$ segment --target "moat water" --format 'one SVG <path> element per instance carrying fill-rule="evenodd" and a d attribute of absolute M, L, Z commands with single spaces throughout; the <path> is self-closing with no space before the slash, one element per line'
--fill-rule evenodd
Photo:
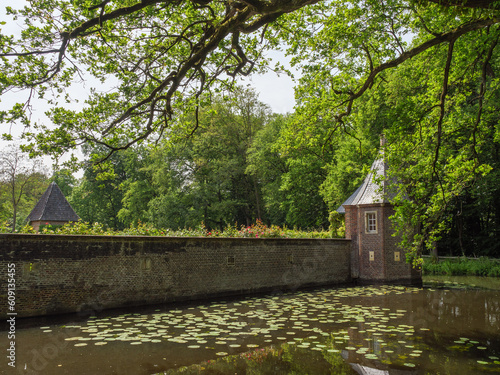
<path fill-rule="evenodd" d="M 424 287 L 378 286 L 331 288 L 179 306 L 169 306 L 127 311 L 95 312 L 90 316 L 18 320 L 16 330 L 16 369 L 9 367 L 6 356 L 0 364 L 0 373 L 25 374 L 117 375 L 138 374 L 311 374 L 487 374 L 500 373 L 500 279 L 450 278 L 429 276 L 424 279 Z"/>

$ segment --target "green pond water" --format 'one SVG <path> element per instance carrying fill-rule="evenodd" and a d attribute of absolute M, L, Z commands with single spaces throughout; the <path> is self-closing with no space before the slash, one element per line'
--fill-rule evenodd
<path fill-rule="evenodd" d="M 4 358 L 2 365 L 13 374 L 177 374 L 390 374 L 500 374 L 500 279 L 429 277 L 424 279 L 424 288 L 393 286 L 377 286 L 330 288 L 184 306 L 102 313 L 83 319 L 64 317 L 43 320 L 27 319 L 18 321 L 16 336 L 16 370 L 9 369 Z"/>

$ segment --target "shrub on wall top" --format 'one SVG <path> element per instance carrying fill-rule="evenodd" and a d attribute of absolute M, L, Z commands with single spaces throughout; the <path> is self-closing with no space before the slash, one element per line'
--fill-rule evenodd
<path fill-rule="evenodd" d="M 106 229 L 101 223 L 90 223 L 81 221 L 70 223 L 63 225 L 47 225 L 41 226 L 40 231 L 36 232 L 31 226 L 27 225 L 20 230 L 20 233 L 34 233 L 49 234 L 72 235 L 102 235 L 117 236 L 121 235 L 130 236 L 157 236 L 180 237 L 228 237 L 251 238 L 332 238 L 331 232 L 325 231 L 305 231 L 294 229 L 282 228 L 275 225 L 267 226 L 258 219 L 257 222 L 249 226 L 242 226 L 238 229 L 236 225 L 228 225 L 223 231 L 211 230 L 206 229 L 203 223 L 196 228 L 186 228 L 178 230 L 164 229 L 156 228 L 150 224 L 141 223 L 121 231 Z M 0 232 L 7 233 L 9 228 L 0 226 Z"/>

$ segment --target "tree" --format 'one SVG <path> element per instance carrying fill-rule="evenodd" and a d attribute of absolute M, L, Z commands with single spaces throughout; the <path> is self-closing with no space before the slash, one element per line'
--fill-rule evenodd
<path fill-rule="evenodd" d="M 62 192 L 65 197 L 69 197 L 71 194 L 73 189 L 77 183 L 77 179 L 73 175 L 71 170 L 67 168 L 60 168 L 54 167 L 54 171 L 52 176 L 50 180 L 56 183 Z"/>
<path fill-rule="evenodd" d="M 286 213 L 286 220 L 288 224 L 303 228 L 328 227 L 328 207 L 320 192 L 320 188 L 327 175 L 326 167 L 331 160 L 335 151 L 335 147 L 327 136 L 329 130 L 327 126 L 322 126 L 322 118 L 305 118 L 297 111 L 287 119 L 281 131 L 275 147 L 280 151 L 287 168 L 286 172 L 281 177 L 280 191 L 283 195 L 281 206 Z"/>
<path fill-rule="evenodd" d="M 261 186 L 262 194 L 262 210 L 266 212 L 261 219 L 268 223 L 282 226 L 288 224 L 286 218 L 286 212 L 283 203 L 285 199 L 285 194 L 281 188 L 283 175 L 288 172 L 286 160 L 280 152 L 279 139 L 287 120 L 288 115 L 275 115 L 261 129 L 257 131 L 252 141 L 247 153 L 247 162 L 246 173 L 252 175 L 257 184 Z"/>
<path fill-rule="evenodd" d="M 75 75 L 85 76 L 84 70 L 103 82 L 111 75 L 118 83 L 116 89 L 105 93 L 93 91 L 83 110 L 78 112 L 57 106 L 57 98 L 50 102 L 54 106 L 48 113 L 58 130 L 50 131 L 42 124 L 37 125 L 46 132 L 35 136 L 42 150 L 57 152 L 68 150 L 81 142 L 105 143 L 113 150 L 123 149 L 155 133 L 162 133 L 168 126 L 177 106 L 199 107 L 201 93 L 236 75 L 247 74 L 255 67 L 265 65 L 259 46 L 261 37 L 267 39 L 276 32 L 271 28 L 264 29 L 261 34 L 256 32 L 283 14 L 292 11 L 316 0 L 304 0 L 244 3 L 203 1 L 188 1 L 174 2 L 162 0 L 124 1 L 105 1 L 95 4 L 84 1 L 49 0 L 33 2 L 20 11 L 7 7 L 8 14 L 25 20 L 26 28 L 19 39 L 2 35 L 0 41 L 0 55 L 3 59 L 0 93 L 16 88 L 32 90 L 32 96 L 45 97 L 50 88 L 56 88 L 56 96 L 69 101 L 66 89 L 73 83 Z M 27 125 L 30 121 L 25 104 L 20 104 L 1 116 L 4 121 L 22 120 Z"/>
<path fill-rule="evenodd" d="M 230 97 L 213 97 L 212 104 L 199 111 L 198 120 L 189 112 L 180 121 L 191 123 L 198 122 L 199 129 L 193 136 L 186 136 L 182 126 L 175 132 L 169 133 L 169 138 L 154 158 L 153 182 L 157 191 L 154 201 L 149 202 L 149 211 L 156 225 L 172 227 L 179 226 L 194 226 L 203 221 L 208 228 L 223 229 L 226 225 L 237 223 L 249 225 L 265 215 L 261 200 L 261 185 L 257 178 L 246 172 L 248 161 L 248 151 L 258 131 L 267 125 L 270 114 L 269 108 L 257 100 L 256 94 L 250 90 L 239 89 Z"/>
<path fill-rule="evenodd" d="M 46 187 L 48 180 L 44 169 L 40 159 L 30 159 L 15 146 L 10 146 L 2 150 L 0 157 L 0 191 L 5 198 L 6 202 L 3 206 L 4 215 L 10 218 L 12 232 L 16 230 L 16 226 L 20 224 L 18 220 L 21 213 L 21 219 L 24 220 L 39 199 Z"/>
<path fill-rule="evenodd" d="M 175 124 L 175 115 L 188 110 L 193 112 L 194 121 L 183 123 L 193 129 L 199 128 L 199 112 L 210 100 L 201 94 L 229 86 L 232 78 L 266 66 L 263 51 L 288 43 L 288 53 L 294 56 L 293 63 L 304 71 L 297 93 L 300 114 L 310 125 L 325 127 L 324 140 L 332 140 L 339 130 L 356 137 L 356 115 L 370 103 L 367 95 L 379 90 L 380 100 L 373 104 L 376 108 L 384 102 L 388 113 L 395 102 L 398 109 L 391 118 L 380 116 L 389 126 L 388 139 L 393 146 L 387 152 L 401 171 L 399 178 L 409 187 L 410 204 L 401 200 L 400 220 L 402 229 L 410 223 L 422 225 L 416 238 L 408 239 L 407 243 L 418 248 L 435 241 L 444 226 L 440 216 L 454 196 L 491 168 L 481 161 L 484 127 L 491 126 L 492 111 L 490 106 L 499 87 L 495 74 L 500 15 L 498 1 L 470 0 L 388 0 L 340 1 L 291 0 L 224 2 L 155 0 L 116 2 L 107 0 L 97 4 L 80 1 L 32 1 L 30 6 L 17 12 L 10 9 L 9 13 L 26 20 L 26 29 L 19 39 L 2 35 L 0 41 L 1 71 L 0 92 L 21 88 L 51 100 L 48 115 L 57 128 L 52 130 L 36 123 L 43 133 L 31 134 L 40 151 L 59 153 L 83 142 L 107 146 L 111 152 L 129 147 L 153 135 L 159 136 Z M 70 99 L 66 91 L 75 76 L 86 69 L 101 82 L 111 75 L 116 85 L 112 91 L 101 92 L 94 90 L 82 110 L 74 111 L 57 105 L 57 100 Z M 31 124 L 24 102 L 0 115 L 3 122 L 19 120 Z M 394 100 L 398 92 L 409 93 L 408 100 Z M 415 154 L 423 156 L 416 161 Z"/>
<path fill-rule="evenodd" d="M 83 177 L 77 186 L 74 187 L 71 194 L 67 199 L 83 221 L 92 222 L 98 222 L 108 227 L 115 229 L 123 229 L 123 224 L 118 218 L 118 214 L 122 207 L 122 202 L 124 194 L 121 188 L 121 184 L 128 179 L 128 175 L 126 166 L 127 162 L 127 154 L 134 153 L 133 148 L 125 152 L 121 152 L 113 154 L 106 163 L 95 164 L 90 160 L 86 160 Z M 87 156 L 100 151 L 88 149 L 85 152 Z"/>
<path fill-rule="evenodd" d="M 334 2 L 334 11 L 330 12 L 324 3 L 298 11 L 295 17 L 289 16 L 292 27 L 286 33 L 296 41 L 291 50 L 296 65 L 302 68 L 303 76 L 296 92 L 299 105 L 296 111 L 305 118 L 329 124 L 329 132 L 323 139 L 338 139 L 341 131 L 359 139 L 359 129 L 369 124 L 369 138 L 373 138 L 374 132 L 385 133 L 388 140 L 385 155 L 395 179 L 400 182 L 396 204 L 395 222 L 404 238 L 404 244 L 416 253 L 435 244 L 450 227 L 452 208 L 458 197 L 475 188 L 493 168 L 487 145 L 498 141 L 498 70 L 500 29 L 498 25 L 498 10 L 489 10 L 444 8 L 428 3 L 423 6 L 416 2 L 386 1 L 339 2 Z M 319 28 L 300 28 L 303 23 L 331 25 Z M 360 141 L 359 153 L 364 154 L 367 150 Z M 333 189 L 327 194 L 337 194 Z"/>
<path fill-rule="evenodd" d="M 117 215 L 118 219 L 126 226 L 137 225 L 141 222 L 147 222 L 149 217 L 148 212 L 148 205 L 159 193 L 155 188 L 153 180 L 153 175 L 159 171 L 157 169 L 163 170 L 163 166 L 157 164 L 152 156 L 154 153 L 150 148 L 138 146 L 124 152 L 124 167 L 126 174 L 126 179 L 120 183 L 119 188 L 123 195 L 122 201 L 122 205 Z"/>
<path fill-rule="evenodd" d="M 46 98 L 51 106 L 48 114 L 57 128 L 49 129 L 45 124 L 35 124 L 42 133 L 28 135 L 38 144 L 38 151 L 58 153 L 69 150 L 83 142 L 107 145 L 111 151 L 125 148 L 155 134 L 162 134 L 170 125 L 177 108 L 191 108 L 196 111 L 205 104 L 200 93 L 229 84 L 232 78 L 267 66 L 262 51 L 288 42 L 292 45 L 290 52 L 299 57 L 303 54 L 317 58 L 317 62 L 304 68 L 314 70 L 318 63 L 331 62 L 340 73 L 335 77 L 324 76 L 330 83 L 330 91 L 338 94 L 332 106 L 335 110 L 333 129 L 342 127 L 354 104 L 374 83 L 383 72 L 437 46 L 450 45 L 465 35 L 488 30 L 495 32 L 500 17 L 494 0 L 444 1 L 434 0 L 439 6 L 423 0 L 402 0 L 328 1 L 315 4 L 318 0 L 228 1 L 218 2 L 206 0 L 172 2 L 167 0 L 117 1 L 108 0 L 100 2 L 53 0 L 37 1 L 18 11 L 7 6 L 7 13 L 24 21 L 24 29 L 19 38 L 1 35 L 0 42 L 1 71 L 0 94 L 18 88 L 30 90 L 28 102 L 16 104 L 12 110 L 0 113 L 3 122 L 20 120 L 27 125 L 31 123 L 28 108 L 33 97 Z M 80 112 L 59 105 L 59 100 L 72 101 L 67 89 L 76 79 L 84 79 L 86 70 L 103 83 L 110 76 L 116 84 L 114 90 L 103 92 L 94 89 Z M 417 29 L 428 31 L 427 37 L 421 39 L 410 48 L 405 47 L 404 34 L 415 33 Z M 317 35 L 324 35 L 329 44 L 321 46 L 320 51 L 330 51 L 325 57 L 310 51 L 311 40 L 320 42 Z M 311 84 L 322 77 L 316 74 Z"/>
<path fill-rule="evenodd" d="M 271 113 L 269 107 L 259 101 L 254 91 L 239 88 L 232 96 L 218 99 L 206 113 L 203 122 L 204 128 L 200 129 L 199 136 L 193 141 L 193 164 L 197 171 L 195 175 L 199 177 L 195 180 L 203 190 L 204 200 L 208 211 L 213 213 L 212 219 L 218 216 L 216 227 L 223 229 L 224 225 L 236 222 L 249 225 L 257 219 L 262 219 L 263 211 L 261 200 L 261 188 L 256 178 L 246 172 L 248 161 L 248 151 L 251 146 L 257 132 L 263 128 L 269 120 Z"/>

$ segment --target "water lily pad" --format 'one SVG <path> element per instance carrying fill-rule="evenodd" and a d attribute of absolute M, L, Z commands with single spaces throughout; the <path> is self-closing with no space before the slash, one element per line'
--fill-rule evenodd
<path fill-rule="evenodd" d="M 82 338 L 84 337 L 68 337 L 70 338 L 65 338 L 65 341 L 77 341 L 81 339 Z"/>

